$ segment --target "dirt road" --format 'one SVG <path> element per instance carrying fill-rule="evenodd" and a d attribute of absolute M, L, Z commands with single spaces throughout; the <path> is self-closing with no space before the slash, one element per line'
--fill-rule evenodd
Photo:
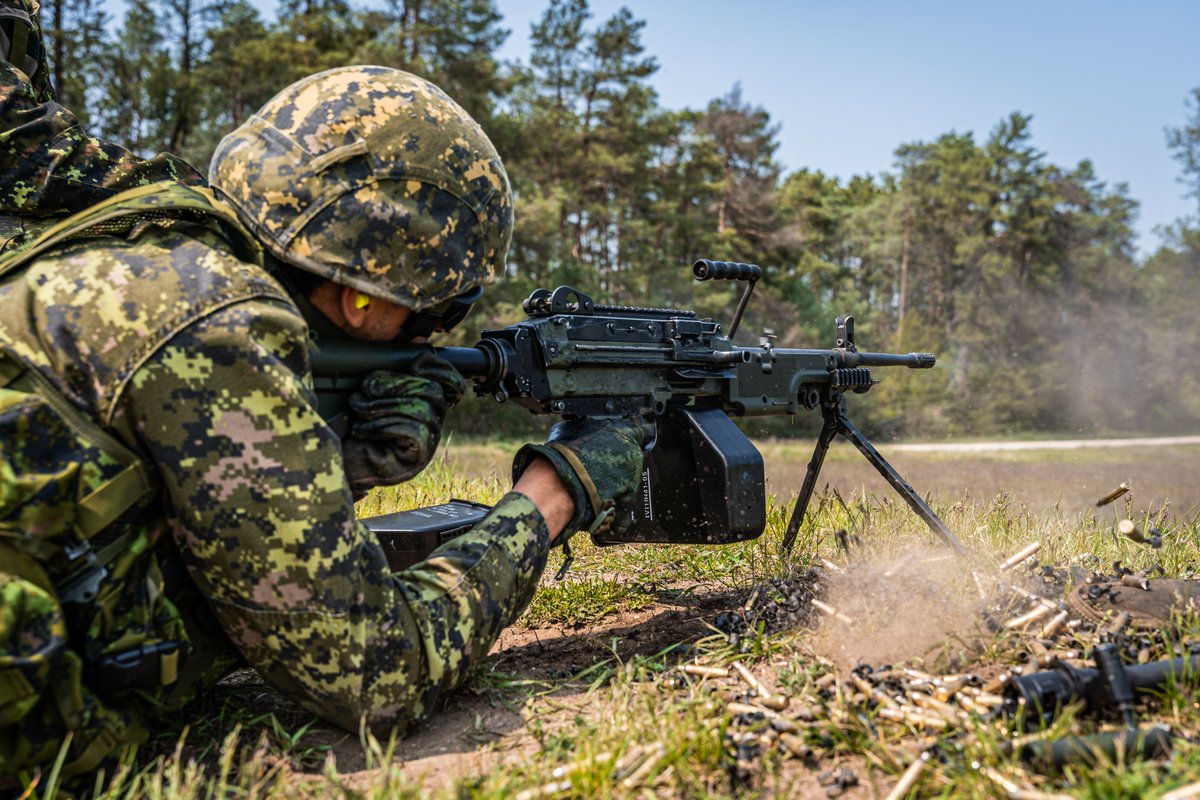
<path fill-rule="evenodd" d="M 887 450 L 895 452 L 924 453 L 983 453 L 999 451 L 1097 449 L 1131 447 L 1160 447 L 1200 445 L 1200 436 L 1176 436 L 1144 438 L 1052 440 L 1006 442 L 922 443 L 888 445 Z"/>

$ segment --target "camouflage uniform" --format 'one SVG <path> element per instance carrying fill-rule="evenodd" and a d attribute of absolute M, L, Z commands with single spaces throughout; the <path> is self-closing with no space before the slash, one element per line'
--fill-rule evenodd
<path fill-rule="evenodd" d="M 315 411 L 307 354 L 307 325 L 285 292 L 261 264 L 256 238 L 275 248 L 282 238 L 243 212 L 254 238 L 213 194 L 170 183 L 109 201 L 127 216 L 104 224 L 105 236 L 61 241 L 0 280 L 0 558 L 0 778 L 52 761 L 67 731 L 73 731 L 66 772 L 85 772 L 124 743 L 140 740 L 147 719 L 180 707 L 243 657 L 273 684 L 329 720 L 354 730 L 363 714 L 374 728 L 404 727 L 432 711 L 439 696 L 461 680 L 529 601 L 545 564 L 550 532 L 532 500 L 510 492 L 481 524 L 411 569 L 393 575 L 375 537 L 355 516 L 338 440 Z M 437 267 L 439 251 L 464 258 L 507 245 L 484 229 L 471 232 L 455 222 L 394 237 L 381 235 L 419 217 L 379 218 L 388 205 L 362 187 L 312 217 L 316 227 L 346 221 L 366 250 L 327 253 L 333 274 L 380 248 L 391 262 L 367 261 L 373 294 L 402 295 L 404 281 L 386 282 L 388 264 L 418 271 Z M 3 152 L 4 163 L 40 164 L 27 191 L 3 179 L 4 211 L 52 210 L 57 163 L 31 139 Z M 93 600 L 59 605 L 55 598 L 84 539 L 108 568 Z M 403 164 L 377 185 L 394 200 L 435 213 L 446 200 L 420 174 L 404 174 Z M 114 151 L 85 145 L 97 161 L 65 168 L 98 192 L 140 174 L 100 155 Z M 133 473 L 135 502 L 101 526 L 94 509 L 80 513 L 81 502 Z M 353 114 L 387 120 L 418 98 L 368 91 L 351 96 Z M 417 305 L 437 302 L 465 285 L 465 271 L 454 260 L 410 299 Z M 385 161 L 350 142 L 323 165 L 342 178 Z M 451 192 L 478 205 L 502 174 L 474 164 Z M 153 680 L 128 686 L 101 685 L 95 677 L 130 653 Z M 315 257 L 304 229 L 296 229 L 288 258 Z M 212 213 L 165 211 L 183 203 L 209 207 Z M 425 119 L 429 131 L 458 124 L 457 119 Z M 4 98 L 28 98 L 21 88 L 3 84 Z M 384 224 L 360 225 L 364 213 Z M 413 140 L 406 145 L 416 155 L 424 143 Z"/>

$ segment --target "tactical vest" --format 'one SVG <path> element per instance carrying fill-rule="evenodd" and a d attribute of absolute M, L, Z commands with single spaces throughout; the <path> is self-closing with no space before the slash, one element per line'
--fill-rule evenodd
<path fill-rule="evenodd" d="M 173 600 L 155 547 L 166 526 L 155 469 L 107 429 L 122 390 L 136 369 L 184 326 L 232 303 L 262 297 L 286 301 L 286 296 L 261 268 L 261 248 L 230 211 L 205 190 L 165 182 L 132 189 L 54 225 L 14 251 L 0 255 L 0 788 L 31 767 L 53 763 L 68 732 L 72 734 L 61 775 L 85 774 L 122 745 L 143 739 L 142 710 L 168 708 L 189 698 L 180 684 L 181 666 L 190 658 L 195 629 Z M 71 370 L 47 351 L 33 323 L 39 311 L 34 300 L 43 271 L 30 269 L 40 255 L 73 254 L 65 263 L 86 263 L 86 237 L 102 246 L 114 236 L 134 241 L 151 226 L 174 227 L 215 226 L 233 254 L 200 266 L 172 263 L 170 269 L 224 270 L 220 292 L 172 299 L 171 314 L 149 337 L 103 351 L 109 386 L 98 386 L 95 401 L 84 402 L 65 373 Z M 134 288 L 156 297 L 154 285 Z"/>

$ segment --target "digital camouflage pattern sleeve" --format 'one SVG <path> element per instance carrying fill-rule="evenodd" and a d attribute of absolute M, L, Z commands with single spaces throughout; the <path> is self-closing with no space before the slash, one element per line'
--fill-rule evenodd
<path fill-rule="evenodd" d="M 165 180 L 173 180 L 190 185 L 204 185 L 203 177 L 183 159 L 165 153 L 145 160 L 116 144 L 88 135 L 72 112 L 48 97 L 48 92 L 38 92 L 21 72 L 0 58 L 0 176 L 0 214 L 27 217 L 58 217 L 70 215 L 129 188 Z"/>
<path fill-rule="evenodd" d="M 503 627 L 513 622 L 530 600 L 545 564 L 550 534 L 534 503 L 522 494 L 508 493 L 471 533 L 458 538 L 412 569 L 392 574 L 375 536 L 356 519 L 336 437 L 319 416 L 309 387 L 305 327 L 293 310 L 280 303 L 260 299 L 222 309 L 179 333 L 133 376 L 115 422 L 136 437 L 160 468 L 173 512 L 171 526 L 191 575 L 234 643 L 268 680 L 322 716 L 355 731 L 363 714 L 375 728 L 403 727 L 429 714 L 440 694 L 460 682 L 485 655 Z"/>

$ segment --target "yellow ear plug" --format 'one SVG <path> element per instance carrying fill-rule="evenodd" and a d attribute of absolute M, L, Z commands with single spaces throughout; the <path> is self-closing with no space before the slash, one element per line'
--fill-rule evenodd
<path fill-rule="evenodd" d="M 360 310 L 368 307 L 370 303 L 370 297 L 364 294 L 360 293 L 356 296 L 355 304 L 355 308 Z"/>

